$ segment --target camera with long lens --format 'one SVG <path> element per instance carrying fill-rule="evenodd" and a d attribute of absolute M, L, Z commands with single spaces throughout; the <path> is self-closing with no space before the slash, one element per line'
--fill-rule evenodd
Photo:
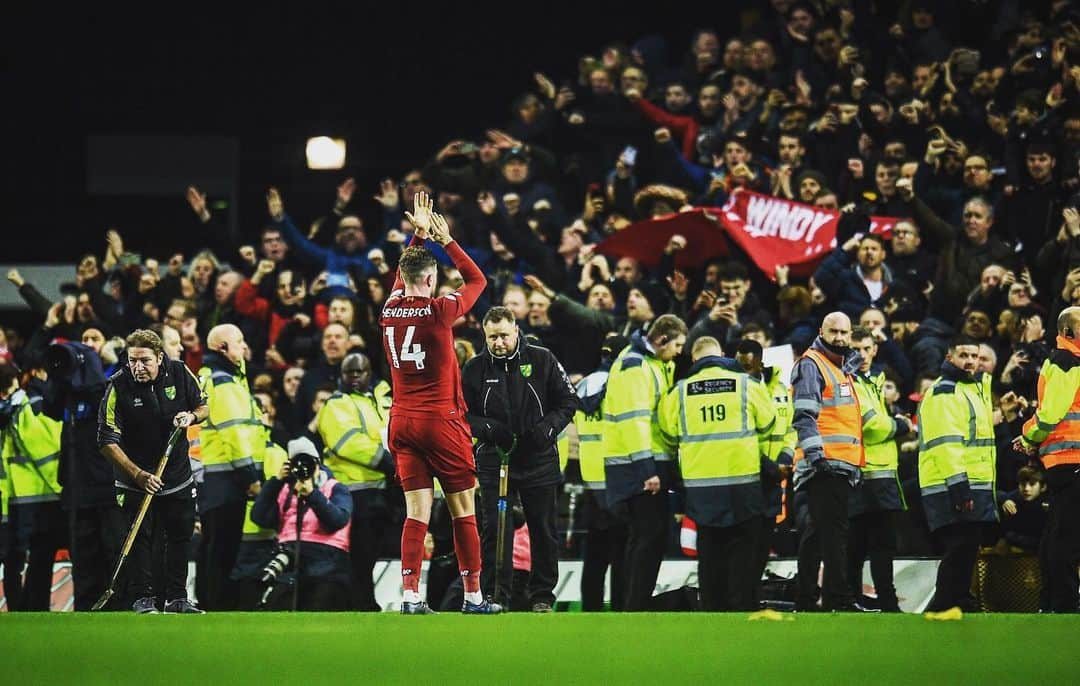
<path fill-rule="evenodd" d="M 45 355 L 46 368 L 50 376 L 61 381 L 74 392 L 103 390 L 107 383 L 101 359 L 93 349 L 81 343 L 69 342 L 50 344 Z"/>
<path fill-rule="evenodd" d="M 310 479 L 318 469 L 318 462 L 317 458 L 311 455 L 303 453 L 299 453 L 289 458 L 290 473 L 298 482 Z"/>
<path fill-rule="evenodd" d="M 279 576 L 284 573 L 291 571 L 294 560 L 294 556 L 292 551 L 284 546 L 279 546 L 274 555 L 262 570 L 261 583 L 271 583 L 276 582 Z"/>

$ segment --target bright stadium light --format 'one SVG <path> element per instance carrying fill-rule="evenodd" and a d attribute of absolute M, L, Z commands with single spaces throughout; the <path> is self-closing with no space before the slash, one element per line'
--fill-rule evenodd
<path fill-rule="evenodd" d="M 346 144 L 344 139 L 336 138 L 331 138 L 327 136 L 319 136 L 317 137 L 309 138 L 306 144 L 306 155 L 308 168 L 314 170 L 332 170 L 341 169 L 345 166 L 346 152 Z"/>

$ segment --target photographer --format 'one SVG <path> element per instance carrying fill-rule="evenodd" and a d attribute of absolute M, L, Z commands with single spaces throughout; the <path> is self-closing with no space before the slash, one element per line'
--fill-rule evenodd
<path fill-rule="evenodd" d="M 547 349 L 529 344 L 521 335 L 511 311 L 501 306 L 490 309 L 482 321 L 488 350 L 467 362 L 462 371 L 463 394 L 468 408 L 467 417 L 476 441 L 476 459 L 483 510 L 482 528 L 483 568 L 493 570 L 496 552 L 500 457 L 499 452 L 510 453 L 508 491 L 519 494 L 529 528 L 532 572 L 527 589 L 533 612 L 551 612 L 558 575 L 558 545 L 556 533 L 556 493 L 561 478 L 556 443 L 557 435 L 571 420 L 578 405 L 577 396 L 560 363 Z M 482 578 L 485 595 L 491 595 L 497 584 L 502 598 L 510 598 L 513 527 L 507 527 L 500 579 L 486 572 Z"/>
<path fill-rule="evenodd" d="M 276 581 L 277 585 L 269 603 L 275 610 L 288 607 L 293 587 L 282 584 L 287 578 L 279 576 L 286 571 L 293 584 L 300 583 L 297 610 L 348 610 L 352 606 L 349 588 L 351 569 L 349 553 L 352 507 L 352 499 L 347 488 L 332 477 L 328 469 L 319 463 L 318 451 L 309 438 L 299 438 L 288 443 L 289 459 L 281 468 L 276 477 L 270 478 L 261 489 L 251 512 L 252 521 L 263 528 L 275 528 L 281 553 L 275 559 L 283 560 L 280 566 L 268 565 L 264 579 Z M 299 535 L 300 541 L 298 562 L 296 543 Z"/>

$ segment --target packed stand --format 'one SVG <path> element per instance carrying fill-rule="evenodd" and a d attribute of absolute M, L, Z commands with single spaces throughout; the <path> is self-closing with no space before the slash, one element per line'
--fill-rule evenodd
<path fill-rule="evenodd" d="M 663 314 L 685 322 L 685 352 L 675 357 L 675 380 L 692 374 L 690 352 L 699 339 L 713 338 L 724 356 L 790 344 L 797 358 L 817 339 L 825 313 L 842 312 L 869 332 L 877 353 L 867 374 L 878 377 L 887 415 L 913 419 L 958 334 L 979 343 L 978 369 L 992 375 L 997 519 L 979 542 L 1006 552 L 1037 551 L 1046 522 L 1047 482 L 1040 462 L 1013 446 L 1037 399 L 1039 370 L 1053 352 L 1058 313 L 1080 302 L 1080 16 L 1069 2 L 904 3 L 894 12 L 874 3 L 769 1 L 747 16 L 736 36 L 701 27 L 687 46 L 673 46 L 658 35 L 602 46 L 597 56 L 581 57 L 576 72 L 536 78 L 512 104 L 512 114 L 473 140 L 448 141 L 422 164 L 386 179 L 374 192 L 380 219 L 372 224 L 358 215 L 367 194 L 349 178 L 328 192 L 325 217 L 290 215 L 287 188 L 267 190 L 266 217 L 244 217 L 251 244 L 235 245 L 196 184 L 187 190 L 192 231 L 206 238 L 204 251 L 140 259 L 125 249 L 122 231 L 107 232 L 103 255 L 85 255 L 61 302 L 51 303 L 13 269 L 7 276 L 42 322 L 30 332 L 3 331 L 4 424 L 19 416 L 19 394 L 64 437 L 65 450 L 24 477 L 5 447 L 7 514 L 5 581 L 8 609 L 44 609 L 52 557 L 75 526 L 76 609 L 86 609 L 100 592 L 129 521 L 116 515 L 113 475 L 94 442 L 103 387 L 54 378 L 46 361 L 50 342 L 80 342 L 97 353 L 106 380 L 126 365 L 125 338 L 137 328 L 157 332 L 167 356 L 208 380 L 229 356 L 231 377 L 248 386 L 262 416 L 257 439 L 269 447 L 238 488 L 212 489 L 213 473 L 193 460 L 199 494 L 198 595 L 209 609 L 243 609 L 259 602 L 259 587 L 234 588 L 261 580 L 273 543 L 252 558 L 237 547 L 297 516 L 276 500 L 290 452 L 332 457 L 336 402 L 352 388 L 371 399 L 362 411 L 383 422 L 393 395 L 378 317 L 414 228 L 405 215 L 418 191 L 431 193 L 453 236 L 488 277 L 478 305 L 453 326 L 460 365 L 485 349 L 482 317 L 495 304 L 509 307 L 527 339 L 552 351 L 574 384 L 610 364 L 634 337 L 644 337 Z M 742 253 L 710 256 L 701 269 L 676 269 L 681 254 L 701 249 L 683 235 L 671 235 L 653 267 L 596 248 L 629 225 L 696 207 L 721 207 L 738 188 L 842 212 L 835 248 L 804 278 L 785 266 L 765 275 Z M 405 506 L 390 463 L 375 458 L 379 437 L 371 435 L 372 461 L 326 490 L 324 514 L 352 544 L 352 556 L 317 556 L 333 584 L 364 576 L 355 558 L 397 557 Z M 896 521 L 896 555 L 940 554 L 929 531 L 920 493 L 918 436 L 895 439 L 904 512 Z M 773 476 L 791 497 L 767 521 L 766 554 L 795 554 L 793 498 L 784 469 Z M 595 502 L 569 526 L 617 540 L 619 525 Z M 451 293 L 462 281 L 444 249 L 429 243 L 441 266 L 439 294 Z M 243 355 L 223 353 L 207 336 L 227 324 L 238 328 Z M 890 235 L 868 234 L 869 216 L 900 217 Z M 371 588 L 352 589 L 348 608 L 377 609 Z M 342 361 L 362 352 L 364 380 L 346 381 Z M 373 484 L 362 515 L 356 509 L 356 484 Z M 434 561 L 449 550 L 433 525 Z M 674 516 L 666 551 L 679 556 Z M 584 480 L 572 460 L 566 480 Z M 572 456 L 585 449 L 578 426 Z M 28 555 L 26 583 L 17 573 Z M 357 537 L 360 515 L 368 533 Z"/>

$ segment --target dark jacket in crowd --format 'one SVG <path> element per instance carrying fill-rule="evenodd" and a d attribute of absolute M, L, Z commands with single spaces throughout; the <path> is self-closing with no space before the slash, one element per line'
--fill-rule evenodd
<path fill-rule="evenodd" d="M 500 463 L 495 447 L 498 442 L 505 450 L 507 431 L 518 439 L 510 458 L 510 477 L 518 482 L 538 486 L 558 483 L 561 478 L 556 443 L 559 434 L 570 421 L 578 407 L 578 397 L 561 364 L 547 348 L 531 345 L 521 336 L 517 349 L 507 357 L 496 357 L 488 350 L 471 359 L 462 370 L 463 393 L 468 409 L 467 418 L 477 443 L 475 447 L 478 469 L 496 469 Z"/>

